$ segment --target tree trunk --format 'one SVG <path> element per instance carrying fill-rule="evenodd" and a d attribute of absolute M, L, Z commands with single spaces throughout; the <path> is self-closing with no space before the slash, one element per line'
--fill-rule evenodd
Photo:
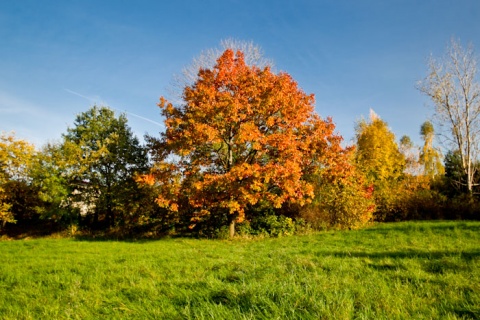
<path fill-rule="evenodd" d="M 235 219 L 236 218 L 232 217 L 229 225 L 229 234 L 230 238 L 233 238 L 235 234 Z"/>
<path fill-rule="evenodd" d="M 99 227 L 99 217 L 98 208 L 95 208 L 93 220 L 93 223 L 92 224 L 94 229 L 98 229 Z"/>
<path fill-rule="evenodd" d="M 230 171 L 233 165 L 233 150 L 232 146 L 233 142 L 233 136 L 230 136 L 230 137 L 228 145 L 228 151 L 227 168 L 227 172 Z M 230 213 L 229 216 L 229 221 L 230 219 L 229 226 L 229 234 L 230 238 L 233 238 L 235 234 L 235 223 L 236 215 Z"/>
<path fill-rule="evenodd" d="M 468 193 L 471 195 L 473 195 L 473 175 L 471 171 L 471 168 L 469 168 L 468 171 L 467 179 L 467 183 Z"/>

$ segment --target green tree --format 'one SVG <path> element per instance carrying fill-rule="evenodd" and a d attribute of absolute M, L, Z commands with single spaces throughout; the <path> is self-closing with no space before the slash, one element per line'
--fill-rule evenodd
<path fill-rule="evenodd" d="M 467 177 L 463 169 L 461 157 L 459 151 L 447 151 L 444 161 L 445 166 L 445 170 L 446 192 L 449 197 L 459 196 L 468 192 L 467 185 Z"/>
<path fill-rule="evenodd" d="M 70 196 L 81 197 L 76 203 L 81 203 L 85 209 L 93 208 L 93 223 L 97 224 L 100 220 L 104 220 L 104 225 L 108 227 L 121 223 L 122 217 L 130 215 L 127 211 L 138 190 L 134 178 L 136 174 L 144 173 L 148 165 L 146 149 L 141 145 L 128 126 L 126 115 L 116 117 L 113 111 L 107 107 L 101 107 L 93 106 L 90 110 L 77 116 L 73 127 L 68 129 L 64 137 L 63 149 L 70 149 L 69 154 L 77 158 L 77 162 L 69 164 L 68 172 L 70 188 Z M 91 216 L 91 209 L 87 215 Z"/>
<path fill-rule="evenodd" d="M 77 146 L 71 143 L 47 143 L 39 152 L 33 164 L 33 168 L 32 173 L 33 183 L 37 188 L 41 204 L 37 206 L 36 210 L 42 219 L 49 219 L 58 222 L 66 222 L 73 223 L 78 222 L 79 212 L 74 204 L 74 195 L 71 194 L 75 187 L 70 183 L 73 179 L 75 171 L 75 167 L 79 166 L 79 160 L 80 156 Z"/>

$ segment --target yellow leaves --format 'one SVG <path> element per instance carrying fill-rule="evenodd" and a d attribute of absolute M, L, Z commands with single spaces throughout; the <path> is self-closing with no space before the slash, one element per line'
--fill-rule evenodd
<path fill-rule="evenodd" d="M 273 116 L 269 116 L 271 117 L 268 117 L 266 121 L 266 125 L 270 127 L 274 125 L 276 121 L 274 120 L 276 120 Z"/>
<path fill-rule="evenodd" d="M 265 185 L 259 180 L 258 179 L 254 181 L 253 181 L 250 186 L 250 191 L 254 193 L 258 193 L 262 191 L 263 190 Z M 254 204 L 257 202 L 250 201 L 250 203 Z M 268 183 L 266 180 L 265 183 Z M 259 200 L 257 199 L 256 199 L 257 201 Z"/>
<path fill-rule="evenodd" d="M 198 181 L 194 183 L 193 184 L 193 188 L 197 191 L 201 191 L 203 189 L 204 183 L 202 182 Z"/>
<path fill-rule="evenodd" d="M 160 196 L 156 197 L 158 198 L 154 201 L 161 207 L 166 208 L 174 212 L 178 212 L 179 207 L 177 203 L 173 201 L 167 199 L 160 195 Z"/>
<path fill-rule="evenodd" d="M 231 200 L 227 202 L 227 208 L 229 209 L 229 213 L 231 214 L 240 213 L 238 212 L 243 212 L 243 209 L 239 202 L 234 200 Z"/>
<path fill-rule="evenodd" d="M 0 225 L 0 227 L 6 223 L 15 223 L 16 221 L 14 218 L 14 216 L 10 210 L 11 205 L 6 203 L 2 203 L 0 199 L 0 221 L 2 225 Z"/>
<path fill-rule="evenodd" d="M 258 149 L 259 144 L 258 142 L 262 137 L 262 135 L 256 124 L 252 121 L 247 121 L 249 122 L 242 123 L 240 126 L 238 134 L 238 139 L 237 143 L 250 143 L 255 144 Z"/>
<path fill-rule="evenodd" d="M 217 130 L 213 127 L 208 124 L 204 123 L 192 123 L 192 130 L 195 134 L 196 135 L 191 138 L 200 142 L 201 141 L 205 143 L 215 143 L 219 141 L 219 135 Z"/>
<path fill-rule="evenodd" d="M 160 100 L 158 104 L 159 107 L 163 108 L 167 105 L 167 101 L 162 95 L 159 100 Z"/>
<path fill-rule="evenodd" d="M 179 207 L 177 203 L 170 203 L 170 210 L 174 212 L 178 212 L 178 209 Z"/>
<path fill-rule="evenodd" d="M 36 153 L 34 146 L 26 141 L 20 139 L 16 139 L 13 133 L 8 134 L 1 131 L 0 136 L 0 184 L 4 183 L 11 178 L 18 179 L 25 179 L 32 164 L 32 161 Z"/>
<path fill-rule="evenodd" d="M 34 146 L 26 141 L 20 139 L 16 139 L 13 133 L 8 134 L 1 131 L 0 136 L 0 222 L 0 226 L 8 222 L 15 223 L 14 214 L 10 211 L 12 204 L 7 202 L 6 197 L 6 192 L 4 189 L 4 184 L 12 180 L 25 181 L 30 178 L 31 171 L 36 153 Z"/>
<path fill-rule="evenodd" d="M 389 129 L 387 123 L 375 115 L 370 122 L 362 121 L 357 125 L 357 140 L 356 161 L 360 168 L 366 175 L 370 182 L 378 182 L 397 179 L 403 174 L 405 163 L 405 158 L 400 152 L 393 133 Z"/>
<path fill-rule="evenodd" d="M 151 186 L 153 186 L 155 183 L 155 178 L 153 174 L 145 174 L 141 175 L 137 175 L 135 179 L 137 183 L 144 184 Z"/>

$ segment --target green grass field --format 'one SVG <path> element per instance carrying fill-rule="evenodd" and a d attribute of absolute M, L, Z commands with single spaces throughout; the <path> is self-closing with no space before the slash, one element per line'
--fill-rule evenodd
<path fill-rule="evenodd" d="M 42 239 L 0 242 L 0 319 L 467 319 L 480 319 L 480 222 L 409 222 L 379 225 L 359 231 L 327 232 L 309 235 L 269 239 L 222 241 L 218 240 L 168 239 L 153 241 L 122 242 L 112 241 L 81 241 L 73 239 Z"/>

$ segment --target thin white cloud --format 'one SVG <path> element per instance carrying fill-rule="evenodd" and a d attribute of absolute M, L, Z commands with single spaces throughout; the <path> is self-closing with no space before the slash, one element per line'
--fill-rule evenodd
<path fill-rule="evenodd" d="M 26 114 L 24 113 L 30 114 L 33 116 L 40 114 L 40 108 L 32 103 L 16 97 L 4 91 L 0 91 L 0 114 Z"/>
<path fill-rule="evenodd" d="M 10 93 L 4 91 L 0 91 L 0 131 L 14 132 L 16 136 L 21 139 L 25 139 L 40 147 L 44 142 L 60 135 L 65 120 L 57 113 L 48 112 L 48 109 L 22 98 L 17 97 Z"/>
<path fill-rule="evenodd" d="M 163 124 L 152 120 L 142 116 L 138 115 L 134 113 L 123 110 L 123 111 L 119 109 L 111 107 L 114 109 L 118 111 L 123 112 L 129 115 L 131 115 L 138 118 L 156 125 L 162 127 L 163 129 L 164 125 Z"/>
<path fill-rule="evenodd" d="M 82 98 L 88 101 L 92 104 L 96 104 L 107 105 L 109 104 L 98 96 L 88 96 L 80 93 L 76 91 L 74 91 L 70 89 L 64 88 L 65 91 L 72 94 Z"/>

